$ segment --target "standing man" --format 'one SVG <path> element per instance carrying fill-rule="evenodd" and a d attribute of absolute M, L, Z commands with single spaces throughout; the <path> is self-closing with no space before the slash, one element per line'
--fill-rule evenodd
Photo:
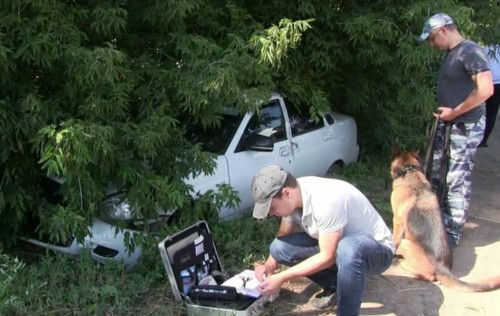
<path fill-rule="evenodd" d="M 435 188 L 439 185 L 439 178 L 445 133 L 445 123 L 451 124 L 448 161 L 445 191 L 446 200 L 443 205 L 444 221 L 452 248 L 457 246 L 462 235 L 463 226 L 467 218 L 471 191 L 471 174 L 474 164 L 474 158 L 477 148 L 483 137 L 485 122 L 485 114 L 484 103 L 493 93 L 492 78 L 487 59 L 481 48 L 475 43 L 463 37 L 451 17 L 443 13 L 436 13 L 425 22 L 422 33 L 419 38 L 420 42 L 428 42 L 433 48 L 447 52 L 438 74 L 437 93 L 437 101 L 439 114 L 435 113 L 441 120 L 436 133 L 433 161 L 433 168 L 432 181 Z"/>
<path fill-rule="evenodd" d="M 489 137 L 495 126 L 496 120 L 500 105 L 500 45 L 490 45 L 485 48 L 485 53 L 488 60 L 490 69 L 492 74 L 492 78 L 494 86 L 494 92 L 492 96 L 486 100 L 486 120 L 485 131 L 483 139 L 479 145 L 479 147 L 488 147 L 487 140 L 488 142 Z"/>
<path fill-rule="evenodd" d="M 317 177 L 303 177 L 297 179 L 277 165 L 271 165 L 260 170 L 254 178 L 252 184 L 252 189 L 255 205 L 253 216 L 258 219 L 263 219 L 269 215 L 281 217 L 281 222 L 277 236 L 270 245 L 270 255 L 264 264 L 256 266 L 255 271 L 260 284 L 259 291 L 263 294 L 273 293 L 280 289 L 283 283 L 300 277 L 307 277 L 322 287 L 323 291 L 312 300 L 312 306 L 321 309 L 337 305 L 337 315 L 359 315 L 367 277 L 385 271 L 392 263 L 394 248 L 391 232 L 370 202 L 357 188 L 344 181 Z M 279 263 L 291 267 L 274 275 Z"/>

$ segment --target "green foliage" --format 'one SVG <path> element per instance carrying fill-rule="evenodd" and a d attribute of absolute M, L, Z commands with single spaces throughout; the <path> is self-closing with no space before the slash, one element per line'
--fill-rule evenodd
<path fill-rule="evenodd" d="M 128 193 L 129 202 L 136 207 L 135 216 L 155 217 L 157 209 L 178 208 L 189 216 L 213 216 L 219 204 L 237 202 L 232 191 L 226 188 L 198 195 L 181 180 L 214 169 L 214 157 L 187 141 L 183 133 L 186 122 L 208 126 L 219 124 L 218 108 L 233 104 L 239 111 L 255 111 L 272 90 L 282 91 L 298 104 L 306 104 L 313 116 L 329 108 L 353 115 L 357 120 L 365 154 L 387 154 L 391 146 L 423 148 L 425 131 L 435 107 L 434 90 L 436 71 L 442 55 L 415 41 L 426 18 L 437 11 L 446 11 L 455 18 L 464 34 L 483 43 L 495 42 L 499 34 L 498 18 L 500 11 L 497 1 L 418 0 L 414 1 L 375 0 L 371 1 L 305 1 L 292 6 L 289 1 L 145 1 L 13 0 L 0 2 L 0 129 L 0 211 L 2 227 L 0 239 L 6 245 L 14 244 L 24 224 L 34 225 L 38 234 L 48 236 L 54 241 L 64 242 L 74 234 L 81 239 L 86 233 L 87 225 L 104 211 L 102 201 L 109 184 Z M 46 197 L 45 176 L 56 176 L 64 180 L 59 189 L 63 198 L 55 201 Z M 200 198 L 193 205 L 192 196 Z"/>
<path fill-rule="evenodd" d="M 249 215 L 240 219 L 229 222 L 224 222 L 210 226 L 220 256 L 225 268 L 231 270 L 240 270 L 244 267 L 251 268 L 256 261 L 264 261 L 267 257 L 269 244 L 276 235 L 277 230 L 279 226 L 279 221 L 274 218 L 269 218 L 263 221 L 257 221 Z"/>
<path fill-rule="evenodd" d="M 269 29 L 265 30 L 265 36 L 260 36 L 254 35 L 250 40 L 260 52 L 260 62 L 267 62 L 278 68 L 281 64 L 281 62 L 286 56 L 288 50 L 296 47 L 300 41 L 302 33 L 311 28 L 310 22 L 314 21 L 314 19 L 293 22 L 288 19 L 282 19 L 277 26 L 271 26 Z"/>
<path fill-rule="evenodd" d="M 265 66 L 259 65 L 248 40 L 253 30 L 233 29 L 230 17 L 234 17 L 234 23 L 241 26 L 246 17 L 235 3 L 223 6 L 218 2 L 175 1 L 22 1 L 0 3 L 0 68 L 2 72 L 0 91 L 0 125 L 2 129 L 0 157 L 0 211 L 3 229 L 0 238 L 8 245 L 14 242 L 23 224 L 38 218 L 37 232 L 55 242 L 65 242 L 74 234 L 80 238 L 84 236 L 88 224 L 103 211 L 102 200 L 110 182 L 116 188 L 127 192 L 130 203 L 136 207 L 135 216 L 155 217 L 157 208 L 199 210 L 215 200 L 211 210 L 223 203 L 237 204 L 233 191 L 226 188 L 201 194 L 198 202 L 192 205 L 192 196 L 198 195 L 181 180 L 201 172 L 210 173 L 215 163 L 212 156 L 186 140 L 182 132 L 185 122 L 207 126 L 219 123 L 218 108 L 233 104 L 241 111 L 257 110 L 259 100 L 266 99 L 273 88 L 271 74 Z M 60 189 L 61 200 L 55 201 L 46 198 L 45 176 L 64 179 Z"/>
<path fill-rule="evenodd" d="M 20 274 L 25 266 L 24 263 L 16 258 L 13 258 L 5 254 L 0 251 L 0 314 L 5 315 L 14 310 L 17 310 L 22 304 L 19 299 L 17 295 L 13 293 L 13 289 L 16 287 L 16 283 L 17 279 L 21 277 Z"/>
<path fill-rule="evenodd" d="M 18 259 L 2 254 L 0 260 L 0 275 L 2 282 L 0 293 L 0 314 L 5 315 L 94 315 L 98 314 L 117 315 L 133 315 L 131 311 L 139 296 L 143 295 L 154 282 L 149 276 L 125 272 L 118 262 L 104 266 L 100 266 L 91 261 L 89 254 L 85 253 L 80 261 L 61 255 L 43 257 L 37 264 L 25 265 Z"/>

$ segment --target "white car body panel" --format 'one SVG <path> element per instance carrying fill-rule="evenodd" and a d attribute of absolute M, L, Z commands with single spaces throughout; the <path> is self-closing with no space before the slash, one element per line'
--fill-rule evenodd
<path fill-rule="evenodd" d="M 38 247 L 45 248 L 62 253 L 75 257 L 79 257 L 86 248 L 90 249 L 90 255 L 92 259 L 99 263 L 103 264 L 110 260 L 117 261 L 123 261 L 126 267 L 130 268 L 136 265 L 143 251 L 137 246 L 133 251 L 129 252 L 125 244 L 125 233 L 136 234 L 141 232 L 128 229 L 124 229 L 115 234 L 116 230 L 116 226 L 111 225 L 96 218 L 93 223 L 89 227 L 90 234 L 84 237 L 83 243 L 78 243 L 75 237 L 69 246 L 61 246 L 55 245 L 34 239 L 30 238 L 21 238 L 21 239 Z M 109 257 L 105 257 L 96 252 L 97 247 L 105 247 L 116 252 L 116 255 Z"/>

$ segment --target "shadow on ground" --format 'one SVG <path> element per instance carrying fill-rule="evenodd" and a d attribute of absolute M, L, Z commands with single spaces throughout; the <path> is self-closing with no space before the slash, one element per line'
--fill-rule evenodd
<path fill-rule="evenodd" d="M 397 262 L 388 272 L 381 276 L 374 277 L 369 280 L 361 309 L 361 315 L 438 315 L 433 312 L 438 310 L 443 300 L 443 296 L 439 287 L 432 283 L 421 282 L 410 276 L 398 275 L 405 272 L 397 271 L 398 267 Z M 306 279 L 295 280 L 292 284 L 286 285 L 281 291 L 277 300 L 265 311 L 265 315 L 305 315 L 309 316 L 330 315 L 335 315 L 335 309 L 316 310 L 308 302 L 320 288 Z M 411 310 L 412 314 L 407 313 Z"/>

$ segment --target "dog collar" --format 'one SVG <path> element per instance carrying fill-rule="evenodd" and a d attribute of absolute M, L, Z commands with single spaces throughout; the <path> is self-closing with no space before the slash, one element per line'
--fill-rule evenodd
<path fill-rule="evenodd" d="M 412 165 L 407 165 L 405 166 L 399 170 L 398 170 L 396 174 L 396 178 L 403 177 L 407 174 L 415 172 L 419 171 L 418 170 L 418 168 Z"/>

